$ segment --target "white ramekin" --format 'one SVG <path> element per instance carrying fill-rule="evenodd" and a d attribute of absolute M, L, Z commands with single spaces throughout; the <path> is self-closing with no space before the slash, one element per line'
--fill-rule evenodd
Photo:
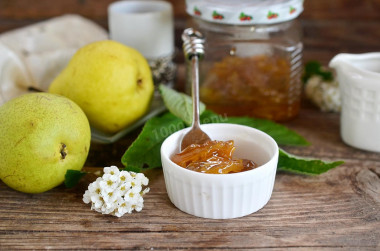
<path fill-rule="evenodd" d="M 169 136 L 163 143 L 161 147 L 161 156 L 165 182 L 168 195 L 173 204 L 181 210 L 189 214 L 200 217 L 216 219 L 224 219 L 240 217 L 250 214 L 259 210 L 269 201 L 273 189 L 277 166 L 279 150 L 277 144 L 270 136 L 263 132 L 253 128 L 245 126 L 233 124 L 208 124 L 202 125 L 202 129 L 214 140 L 234 140 L 236 148 L 234 157 L 253 160 L 259 167 L 249 171 L 231 174 L 206 174 L 188 170 L 179 166 L 171 161 L 170 157 L 174 154 L 179 152 L 179 147 L 182 137 L 188 130 L 188 128 L 179 131 Z"/>

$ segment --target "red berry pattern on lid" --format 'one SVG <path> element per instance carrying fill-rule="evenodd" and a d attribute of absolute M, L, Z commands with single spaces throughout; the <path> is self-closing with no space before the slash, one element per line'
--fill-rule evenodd
<path fill-rule="evenodd" d="M 237 0 L 236 4 L 226 0 L 220 2 L 213 0 L 186 0 L 186 12 L 192 16 L 199 18 L 203 20 L 218 23 L 238 25 L 265 24 L 273 24 L 290 21 L 296 18 L 302 13 L 304 0 L 271 0 L 261 1 L 257 0 L 250 2 L 252 0 Z M 241 6 L 238 3 L 243 3 L 247 3 Z"/>
<path fill-rule="evenodd" d="M 202 12 L 196 7 L 194 7 L 194 14 L 197 16 L 201 16 L 202 14 Z"/>
<path fill-rule="evenodd" d="M 224 16 L 216 11 L 213 11 L 212 16 L 213 19 L 217 19 L 221 20 L 224 19 Z"/>
<path fill-rule="evenodd" d="M 271 11 L 269 11 L 267 15 L 267 18 L 270 19 L 274 19 L 278 17 L 279 16 L 278 13 L 275 13 Z"/>
<path fill-rule="evenodd" d="M 248 15 L 247 15 L 243 12 L 241 12 L 239 18 L 240 21 L 249 21 L 253 19 L 252 16 Z"/>

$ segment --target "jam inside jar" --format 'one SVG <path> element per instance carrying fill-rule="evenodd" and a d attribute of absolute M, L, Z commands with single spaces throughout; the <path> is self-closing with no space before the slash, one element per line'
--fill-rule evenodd
<path fill-rule="evenodd" d="M 200 91 L 200 98 L 207 106 L 207 108 L 221 114 L 225 114 L 229 116 L 249 116 L 270 119 L 276 121 L 283 121 L 294 117 L 298 114 L 300 107 L 300 98 L 298 94 L 299 90 L 295 87 L 299 83 L 293 83 L 291 77 L 291 65 L 288 60 L 278 56 L 258 55 L 257 56 L 245 57 L 228 56 L 218 62 L 214 63 L 204 76 Z"/>
<path fill-rule="evenodd" d="M 241 172 L 251 170 L 258 166 L 251 160 L 233 158 L 232 156 L 236 148 L 233 141 L 229 140 L 230 141 L 209 141 L 203 144 L 193 144 L 186 148 L 181 152 L 172 156 L 171 160 L 178 165 L 184 168 L 202 173 L 219 174 L 224 174 Z"/>
<path fill-rule="evenodd" d="M 200 31 L 205 36 L 205 54 L 200 64 L 200 100 L 205 103 L 207 108 L 222 115 L 233 116 L 248 116 L 280 121 L 290 120 L 298 115 L 300 109 L 302 85 L 301 81 L 302 67 L 302 28 L 296 18 L 303 10 L 303 1 L 276 0 L 261 1 L 246 0 L 233 3 L 234 9 L 228 1 L 194 0 L 189 0 L 187 11 L 192 17 L 187 24 Z M 218 9 L 220 19 L 211 18 L 206 14 L 213 9 Z M 191 83 L 190 72 L 188 72 L 186 93 L 191 94 Z M 251 11 L 250 19 L 239 18 L 241 13 L 237 9 L 246 12 Z M 195 14 L 192 10 L 193 5 L 199 7 L 201 12 Z M 278 13 L 272 10 L 278 8 Z M 293 6 L 296 2 L 297 6 Z M 285 11 L 288 7 L 289 11 Z"/>

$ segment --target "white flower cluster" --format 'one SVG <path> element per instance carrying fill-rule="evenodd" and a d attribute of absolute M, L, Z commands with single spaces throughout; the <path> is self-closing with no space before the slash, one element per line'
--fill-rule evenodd
<path fill-rule="evenodd" d="M 323 111 L 328 112 L 339 112 L 341 109 L 341 103 L 339 86 L 338 82 L 334 80 L 329 82 L 325 81 L 318 75 L 314 75 L 308 80 L 305 86 L 305 93 L 308 98 Z"/>
<path fill-rule="evenodd" d="M 147 177 L 144 174 L 125 171 L 120 171 L 115 165 L 110 167 L 105 167 L 103 176 L 98 178 L 92 183 L 91 183 L 83 196 L 83 200 L 86 204 L 91 203 L 91 209 L 104 214 L 110 214 L 119 217 L 123 216 L 126 213 L 132 213 L 133 210 L 137 211 L 141 211 L 144 205 L 143 195 L 149 192 L 149 188 L 142 189 L 143 186 L 147 186 L 149 181 Z"/>

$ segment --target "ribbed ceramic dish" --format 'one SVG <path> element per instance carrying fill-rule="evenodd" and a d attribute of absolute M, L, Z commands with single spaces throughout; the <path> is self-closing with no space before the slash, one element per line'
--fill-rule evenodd
<path fill-rule="evenodd" d="M 161 156 L 166 187 L 168 195 L 172 203 L 179 209 L 189 214 L 200 217 L 216 219 L 225 219 L 241 217 L 256 212 L 267 204 L 271 196 L 274 184 L 278 159 L 278 147 L 275 141 L 268 135 L 263 132 L 253 128 L 245 126 L 232 124 L 209 124 L 202 125 L 202 129 L 214 140 L 234 140 L 236 149 L 233 157 L 250 159 L 257 163 L 259 167 L 249 171 L 231 174 L 206 174 L 188 170 L 177 165 L 170 160 L 171 155 L 179 152 L 180 141 L 188 129 L 184 129 L 173 134 L 166 139 L 162 145 L 161 150 Z"/>

